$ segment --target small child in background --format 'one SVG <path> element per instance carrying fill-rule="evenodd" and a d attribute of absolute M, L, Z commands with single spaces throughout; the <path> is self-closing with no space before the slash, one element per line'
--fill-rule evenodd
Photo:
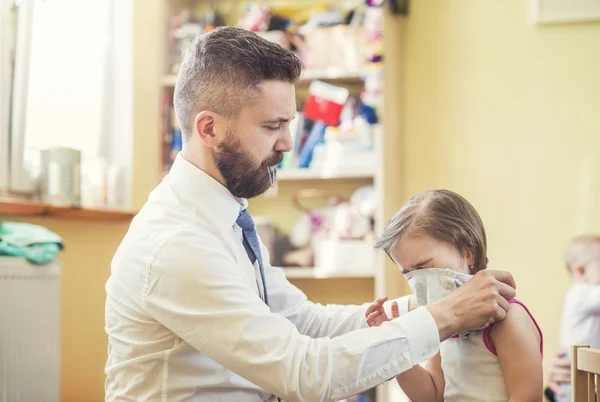
<path fill-rule="evenodd" d="M 571 346 L 576 345 L 590 345 L 591 348 L 600 349 L 600 236 L 582 236 L 574 239 L 569 246 L 566 253 L 566 263 L 572 278 L 572 284 L 565 295 L 561 327 L 561 345 L 571 357 Z M 557 395 L 556 400 L 560 402 L 571 401 L 570 384 L 565 384 L 562 388 L 566 391 L 566 395 Z"/>
<path fill-rule="evenodd" d="M 520 301 L 513 299 L 510 303 L 506 319 L 487 327 L 458 334 L 441 343 L 439 353 L 425 363 L 423 367 L 418 365 L 398 376 L 397 380 L 406 395 L 414 402 L 452 402 L 541 401 L 543 381 L 542 376 L 542 333 L 530 312 Z M 408 304 L 410 309 L 440 300 L 487 266 L 487 243 L 484 226 L 477 212 L 469 202 L 456 193 L 446 190 L 432 190 L 412 197 L 388 223 L 376 247 L 385 250 L 406 277 L 414 295 Z M 369 324 L 378 325 L 380 320 L 374 319 L 385 315 L 374 306 Z M 398 306 L 394 302 L 392 316 L 398 316 Z"/>

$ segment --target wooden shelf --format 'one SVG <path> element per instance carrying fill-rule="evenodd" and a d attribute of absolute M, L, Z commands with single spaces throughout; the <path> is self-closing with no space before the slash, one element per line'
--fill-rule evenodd
<path fill-rule="evenodd" d="M 337 179 L 359 179 L 374 178 L 374 171 L 366 170 L 324 170 L 305 168 L 293 169 L 282 169 L 277 171 L 277 180 L 283 181 L 304 180 L 314 180 Z"/>
<path fill-rule="evenodd" d="M 135 214 L 132 212 L 96 209 L 76 208 L 71 207 L 57 206 L 41 203 L 17 200 L 0 200 L 0 216 L 42 216 L 63 219 L 81 220 L 118 221 L 124 221 L 131 220 Z"/>
<path fill-rule="evenodd" d="M 285 267 L 281 268 L 285 273 L 286 277 L 290 279 L 313 279 L 344 278 L 374 278 L 374 272 L 364 272 L 358 273 L 346 272 L 334 273 L 334 274 L 321 270 L 317 267 Z"/>
<path fill-rule="evenodd" d="M 362 84 L 365 73 L 361 71 L 356 71 L 338 68 L 325 68 L 321 69 L 314 69 L 304 70 L 297 84 L 308 84 L 314 80 L 334 81 L 339 83 L 354 84 Z"/>
<path fill-rule="evenodd" d="M 164 76 L 162 80 L 162 85 L 165 87 L 174 87 L 176 83 L 177 77 L 178 76 L 174 74 L 171 74 Z"/>
<path fill-rule="evenodd" d="M 313 69 L 304 71 L 297 83 L 299 85 L 306 85 L 315 80 L 331 81 L 339 83 L 343 83 L 351 85 L 354 84 L 363 84 L 363 77 L 365 73 L 361 71 L 355 71 L 337 68 L 325 68 L 323 69 Z M 176 85 L 177 75 L 173 74 L 167 74 L 162 79 L 162 86 L 166 88 L 172 88 Z"/>

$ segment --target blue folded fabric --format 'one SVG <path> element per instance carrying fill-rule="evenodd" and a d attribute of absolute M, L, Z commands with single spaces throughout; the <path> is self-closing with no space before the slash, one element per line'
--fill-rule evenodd
<path fill-rule="evenodd" d="M 58 254 L 64 247 L 62 239 L 56 234 L 44 227 L 27 223 L 2 221 L 0 223 L 0 256 L 9 256 L 26 258 L 29 261 L 36 264 L 46 264 L 54 260 Z"/>

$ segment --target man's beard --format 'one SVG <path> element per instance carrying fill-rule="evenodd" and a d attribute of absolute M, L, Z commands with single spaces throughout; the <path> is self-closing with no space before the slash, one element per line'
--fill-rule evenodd
<path fill-rule="evenodd" d="M 228 132 L 226 137 L 222 144 L 217 149 L 213 150 L 213 156 L 217 167 L 224 179 L 226 187 L 235 197 L 248 199 L 256 197 L 267 191 L 272 185 L 275 178 L 275 165 L 279 164 L 283 158 L 283 154 L 280 150 L 272 156 L 263 161 L 258 167 L 249 153 L 243 150 L 240 140 L 234 136 L 232 132 Z"/>

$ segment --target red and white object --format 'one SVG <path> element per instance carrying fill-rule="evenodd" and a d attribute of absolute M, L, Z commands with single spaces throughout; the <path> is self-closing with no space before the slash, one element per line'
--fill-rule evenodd
<path fill-rule="evenodd" d="M 327 125 L 332 126 L 336 126 L 340 124 L 340 117 L 343 107 L 349 96 L 349 92 L 347 88 L 339 87 L 320 81 L 313 81 L 309 87 L 309 95 L 304 108 L 304 114 L 307 119 L 318 121 L 322 121 Z"/>

